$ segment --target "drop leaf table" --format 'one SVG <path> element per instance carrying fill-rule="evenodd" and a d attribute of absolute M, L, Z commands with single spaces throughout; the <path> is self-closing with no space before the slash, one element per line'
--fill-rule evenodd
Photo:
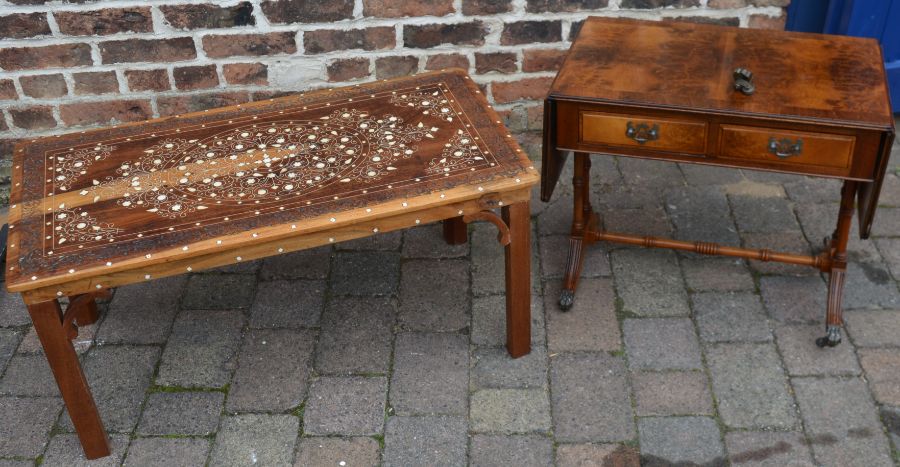
<path fill-rule="evenodd" d="M 829 275 L 825 336 L 816 342 L 821 346 L 835 346 L 841 341 L 841 300 L 847 261 L 847 246 L 854 209 L 857 205 L 861 237 L 869 236 L 895 131 L 879 44 L 871 39 L 737 28 L 680 22 L 655 22 L 593 17 L 585 21 L 545 100 L 541 199 L 549 201 L 568 152 L 574 152 L 574 206 L 567 266 L 559 304 L 564 311 L 572 306 L 587 244 L 605 241 L 812 266 Z M 836 229 L 825 241 L 822 254 L 811 256 L 625 234 L 602 230 L 590 203 L 590 153 L 835 178 L 844 181 Z"/>
<path fill-rule="evenodd" d="M 14 153 L 7 268 L 7 288 L 22 295 L 88 459 L 109 455 L 108 437 L 72 344 L 78 326 L 97 320 L 95 298 L 113 287 L 245 261 L 443 220 L 445 240 L 452 243 L 466 242 L 466 223 L 478 219 L 496 224 L 506 257 L 507 350 L 515 358 L 530 351 L 530 191 L 540 178 L 478 88 L 462 71 L 446 71 L 341 88 L 29 141 L 17 146 Z M 62 311 L 59 297 L 69 297 L 69 305 Z"/>

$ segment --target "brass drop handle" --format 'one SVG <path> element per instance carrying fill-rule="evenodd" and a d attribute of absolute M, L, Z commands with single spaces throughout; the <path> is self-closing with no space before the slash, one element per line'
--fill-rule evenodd
<path fill-rule="evenodd" d="M 770 137 L 767 151 L 782 159 L 801 155 L 803 147 L 803 139 L 797 138 L 795 142 L 788 138 L 783 138 L 779 139 L 775 137 Z"/>
<path fill-rule="evenodd" d="M 646 123 L 639 123 L 636 125 L 629 120 L 626 125 L 626 131 L 625 133 L 627 137 L 641 144 L 651 141 L 657 140 L 659 137 L 659 125 L 655 123 L 652 127 Z"/>
<path fill-rule="evenodd" d="M 733 71 L 734 89 L 737 90 L 746 95 L 752 95 L 755 91 L 755 86 L 752 81 L 753 74 L 750 70 L 743 68 L 738 68 Z"/>

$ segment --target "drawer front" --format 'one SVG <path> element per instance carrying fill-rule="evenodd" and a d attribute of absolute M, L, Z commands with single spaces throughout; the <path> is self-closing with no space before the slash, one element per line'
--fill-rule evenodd
<path fill-rule="evenodd" d="M 627 115 L 582 111 L 580 115 L 580 142 L 617 146 L 650 148 L 658 150 L 696 154 L 704 154 L 706 149 L 707 133 L 707 123 L 702 121 L 681 120 L 662 118 L 646 118 L 635 115 Z"/>
<path fill-rule="evenodd" d="M 790 165 L 808 167 L 820 167 L 828 169 L 844 169 L 849 173 L 855 141 L 855 137 L 850 136 L 760 128 L 729 125 L 721 125 L 719 134 L 718 157 L 722 158 L 764 162 L 780 165 Z"/>

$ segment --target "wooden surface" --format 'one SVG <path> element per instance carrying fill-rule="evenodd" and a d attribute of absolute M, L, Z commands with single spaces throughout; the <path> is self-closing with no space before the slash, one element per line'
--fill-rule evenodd
<path fill-rule="evenodd" d="M 550 90 L 545 106 L 545 137 L 541 199 L 549 201 L 567 152 L 578 151 L 837 178 L 862 182 L 857 185 L 861 237 L 866 238 L 870 232 L 894 134 L 894 128 L 879 47 L 875 41 L 857 38 L 737 28 L 677 22 L 654 22 L 596 17 L 587 19 Z M 748 96 L 734 89 L 733 71 L 740 66 L 752 70 L 755 92 Z M 803 142 L 801 153 L 783 158 L 768 149 L 771 141 Z M 629 125 L 659 128 L 654 140 L 639 142 L 625 133 Z"/>
<path fill-rule="evenodd" d="M 727 27 L 673 21 L 655 22 L 593 17 L 584 23 L 550 92 L 553 97 L 630 103 L 635 105 L 739 114 L 770 115 L 816 121 L 827 120 L 841 124 L 882 128 L 893 125 L 889 104 L 882 58 L 877 42 L 873 39 Z M 751 97 L 734 91 L 732 73 L 738 66 L 752 71 L 756 91 Z"/>
<path fill-rule="evenodd" d="M 159 274 L 184 272 L 192 257 L 237 262 L 241 250 L 310 234 L 398 217 L 410 224 L 383 225 L 383 230 L 414 225 L 415 212 L 469 201 L 468 209 L 479 209 L 477 200 L 489 194 L 523 192 L 537 181 L 537 174 L 472 81 L 462 72 L 450 71 L 306 94 L 28 142 L 16 148 L 14 155 L 7 282 L 10 291 L 40 291 L 34 301 L 53 293 L 66 295 L 138 280 L 146 267 Z M 194 269 L 207 264 L 198 260 Z"/>

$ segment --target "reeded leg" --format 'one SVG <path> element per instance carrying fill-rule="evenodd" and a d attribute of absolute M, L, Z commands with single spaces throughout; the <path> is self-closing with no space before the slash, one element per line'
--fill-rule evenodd
<path fill-rule="evenodd" d="M 79 437 L 86 457 L 92 459 L 108 456 L 110 452 L 109 440 L 81 367 L 78 357 L 72 345 L 67 332 L 63 327 L 62 312 L 57 300 L 27 305 L 37 334 L 40 340 L 64 401 Z"/>
<path fill-rule="evenodd" d="M 507 350 L 511 357 L 516 358 L 530 353 L 531 320 L 530 312 L 531 300 L 531 267 L 530 214 L 529 203 L 527 201 L 502 207 L 502 217 L 509 229 L 510 235 L 510 242 L 505 248 L 506 306 L 507 341 Z"/>
<path fill-rule="evenodd" d="M 467 224 L 463 221 L 462 216 L 443 220 L 443 232 L 444 238 L 447 243 L 452 245 L 463 244 L 467 242 Z"/>
<path fill-rule="evenodd" d="M 816 339 L 816 344 L 820 347 L 832 347 L 838 345 L 841 341 L 842 311 L 842 296 L 847 260 L 846 253 L 854 210 L 854 203 L 857 185 L 852 181 L 845 181 L 842 190 L 842 198 L 837 227 L 831 241 L 831 250 L 832 260 L 830 271 L 826 317 L 826 336 Z"/>
<path fill-rule="evenodd" d="M 567 311 L 573 306 L 575 293 L 580 277 L 583 265 L 583 257 L 585 249 L 589 243 L 584 236 L 586 232 L 595 219 L 590 202 L 590 189 L 589 185 L 590 171 L 590 155 L 586 153 L 575 153 L 573 183 L 574 193 L 573 220 L 569 244 L 565 274 L 559 300 L 559 306 L 562 311 Z"/>

